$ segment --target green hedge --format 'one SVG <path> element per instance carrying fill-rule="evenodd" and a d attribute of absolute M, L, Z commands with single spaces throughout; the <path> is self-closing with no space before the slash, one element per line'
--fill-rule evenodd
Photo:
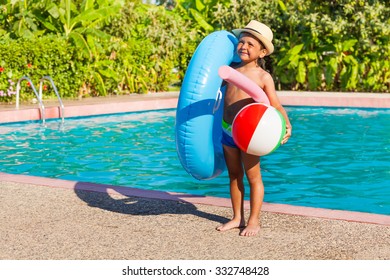
<path fill-rule="evenodd" d="M 48 75 L 54 80 L 55 84 L 62 96 L 69 97 L 76 97 L 85 79 L 85 67 L 83 61 L 75 60 L 74 55 L 76 51 L 67 41 L 61 38 L 45 36 L 28 40 L 24 39 L 12 40 L 7 39 L 0 41 L 0 95 L 6 95 L 0 97 L 2 101 L 9 101 L 14 100 L 16 84 L 22 76 L 29 76 L 38 91 L 39 81 L 43 76 Z M 32 90 L 25 80 L 21 82 L 22 87 L 20 96 L 22 100 L 28 100 L 33 94 Z M 50 88 L 49 82 L 46 87 L 45 97 L 56 96 Z"/>
<path fill-rule="evenodd" d="M 0 101 L 12 102 L 15 98 L 13 94 L 7 96 L 8 90 L 14 94 L 15 84 L 19 78 L 25 75 L 30 77 L 37 87 L 39 79 L 44 75 L 51 75 L 62 96 L 66 98 L 73 98 L 91 96 L 102 96 L 114 94 L 121 94 L 155 92 L 169 90 L 170 86 L 180 84 L 189 61 L 200 39 L 196 31 L 190 29 L 188 22 L 173 12 L 165 9 L 161 6 L 145 5 L 140 3 L 126 2 L 122 7 L 120 15 L 112 20 L 106 22 L 101 30 L 107 33 L 112 37 L 99 36 L 93 38 L 93 54 L 91 58 L 86 57 L 81 50 L 77 48 L 72 40 L 66 40 L 64 36 L 46 36 L 12 39 L 13 36 L 5 36 L 0 41 Z M 21 97 L 27 100 L 34 96 L 32 91 L 27 89 L 26 82 L 23 82 L 23 93 Z M 31 68 L 25 66 L 31 64 Z"/>

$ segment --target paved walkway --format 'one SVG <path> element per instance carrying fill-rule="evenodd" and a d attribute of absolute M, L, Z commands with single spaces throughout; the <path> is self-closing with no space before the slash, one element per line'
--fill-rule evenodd
<path fill-rule="evenodd" d="M 87 191 L 75 187 L 74 191 L 67 189 L 10 182 L 5 182 L 0 179 L 0 233 L 2 241 L 0 245 L 0 259 L 82 259 L 147 259 L 160 260 L 179 259 L 184 260 L 211 259 L 269 259 L 273 260 L 310 259 L 322 260 L 333 259 L 390 259 L 390 226 L 272 213 L 264 211 L 262 215 L 262 230 L 257 237 L 240 237 L 238 229 L 223 233 L 214 230 L 217 225 L 227 221 L 231 214 L 231 208 L 189 203 L 182 201 L 143 198 L 119 194 Z"/>

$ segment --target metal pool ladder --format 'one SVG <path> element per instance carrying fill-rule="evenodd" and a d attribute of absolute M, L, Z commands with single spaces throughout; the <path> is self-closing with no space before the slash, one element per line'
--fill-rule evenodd
<path fill-rule="evenodd" d="M 21 87 L 20 85 L 23 80 L 25 80 L 29 82 L 32 89 L 39 103 L 42 122 L 44 125 L 45 123 L 45 107 L 43 103 L 42 92 L 43 84 L 44 80 L 48 80 L 51 84 L 60 104 L 60 116 L 62 120 L 62 123 L 64 123 L 64 106 L 54 82 L 50 76 L 44 76 L 40 79 L 39 94 L 37 91 L 33 83 L 29 77 L 25 76 L 23 76 L 18 80 L 16 88 L 16 109 L 19 109 L 20 99 L 20 91 Z"/>
<path fill-rule="evenodd" d="M 44 80 L 48 80 L 51 84 L 54 91 L 56 95 L 60 105 L 60 117 L 63 124 L 64 122 L 64 106 L 54 82 L 50 76 L 44 76 L 40 79 L 39 92 L 39 97 L 41 100 L 41 101 L 43 100 L 42 96 L 42 92 L 43 84 Z"/>

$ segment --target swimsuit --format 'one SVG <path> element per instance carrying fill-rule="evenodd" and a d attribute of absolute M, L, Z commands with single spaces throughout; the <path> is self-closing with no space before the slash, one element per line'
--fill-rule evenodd
<path fill-rule="evenodd" d="M 233 148 L 238 148 L 233 139 L 232 134 L 232 125 L 227 123 L 223 120 L 222 121 L 222 144 Z"/>

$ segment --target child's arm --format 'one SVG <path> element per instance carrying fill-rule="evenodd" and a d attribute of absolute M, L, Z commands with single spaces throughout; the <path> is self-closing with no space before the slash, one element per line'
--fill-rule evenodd
<path fill-rule="evenodd" d="M 271 75 L 267 73 L 268 75 L 263 80 L 264 86 L 263 88 L 269 99 L 271 106 L 272 106 L 280 112 L 283 116 L 286 122 L 286 132 L 281 142 L 281 144 L 285 144 L 291 136 L 292 132 L 292 126 L 288 117 L 287 113 L 281 103 L 276 93 L 274 82 Z"/>

